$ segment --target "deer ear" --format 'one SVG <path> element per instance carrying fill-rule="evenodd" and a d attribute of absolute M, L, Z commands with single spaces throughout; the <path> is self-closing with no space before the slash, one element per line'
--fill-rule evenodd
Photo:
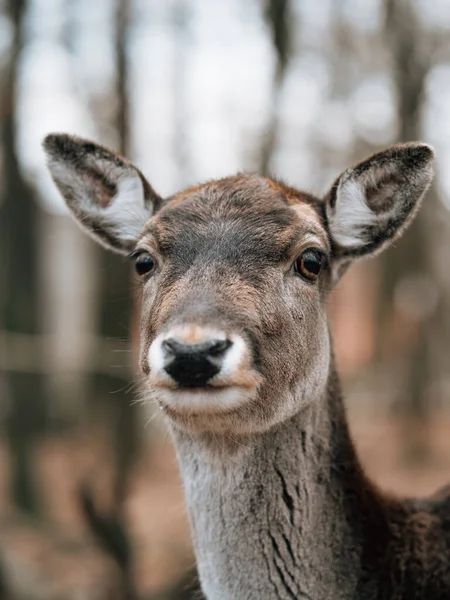
<path fill-rule="evenodd" d="M 325 200 L 325 209 L 329 232 L 336 258 L 345 263 L 355 258 L 378 253 L 391 242 L 399 237 L 412 221 L 420 205 L 421 200 L 432 180 L 434 154 L 431 147 L 422 143 L 408 143 L 394 146 L 371 157 L 344 172 L 335 182 Z"/>
<path fill-rule="evenodd" d="M 43 146 L 47 156 L 47 163 L 52 177 L 72 214 L 82 227 L 104 246 L 122 254 L 126 254 L 133 250 L 136 241 L 146 222 L 152 215 L 155 204 L 160 200 L 139 170 L 127 160 L 104 147 L 87 140 L 64 134 L 50 134 L 44 139 Z"/>

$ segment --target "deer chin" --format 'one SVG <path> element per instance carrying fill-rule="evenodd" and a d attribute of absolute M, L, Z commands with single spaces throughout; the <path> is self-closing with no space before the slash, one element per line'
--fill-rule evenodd
<path fill-rule="evenodd" d="M 162 413 L 166 418 L 170 427 L 197 436 L 222 434 L 226 436 L 231 435 L 247 434 L 252 426 L 247 417 L 247 413 L 253 409 L 257 395 L 256 390 L 250 391 L 244 388 L 230 387 L 226 388 L 198 389 L 173 391 L 152 389 L 153 398 L 159 403 Z"/>

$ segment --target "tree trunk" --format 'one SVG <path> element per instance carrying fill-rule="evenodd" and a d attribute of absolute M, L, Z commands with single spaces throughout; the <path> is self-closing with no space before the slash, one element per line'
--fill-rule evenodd
<path fill-rule="evenodd" d="M 269 175 L 270 171 L 270 164 L 278 142 L 278 133 L 279 105 L 287 68 L 289 62 L 291 51 L 290 20 L 290 0 L 267 0 L 266 5 L 266 17 L 271 33 L 276 56 L 276 65 L 272 90 L 271 112 L 267 126 L 262 140 L 259 169 L 263 175 Z"/>
<path fill-rule="evenodd" d="M 100 515 L 89 488 L 82 491 L 82 507 L 93 532 L 104 548 L 114 559 L 121 569 L 124 582 L 126 600 L 133 600 L 137 597 L 132 574 L 132 549 L 125 521 L 124 506 L 130 472 L 136 456 L 139 436 L 136 407 L 131 406 L 133 398 L 127 391 L 129 386 L 124 387 L 123 379 L 115 379 L 105 375 L 96 374 L 93 384 L 93 395 L 100 403 L 101 413 L 106 421 L 115 463 L 115 481 L 113 485 L 113 508 L 109 515 Z M 132 341 L 131 321 L 130 317 L 133 309 L 129 263 L 98 247 L 98 262 L 99 294 L 98 335 L 104 338 L 113 339 L 130 346 Z M 130 155 L 129 105 L 127 83 L 127 40 L 130 0 L 117 0 L 116 6 L 115 29 L 116 83 L 114 93 L 117 104 L 114 127 L 118 135 L 118 151 L 124 155 Z M 130 361 L 128 351 L 120 354 L 123 360 Z M 133 375 L 130 368 L 130 380 Z"/>
<path fill-rule="evenodd" d="M 408 348 L 403 348 L 405 355 L 405 384 L 398 400 L 397 407 L 405 426 L 403 435 L 407 458 L 414 460 L 425 458 L 428 453 L 424 424 L 429 414 L 429 386 L 432 375 L 431 366 L 431 347 L 434 342 L 435 329 L 432 325 L 438 316 L 436 310 L 413 321 L 406 314 L 399 314 L 398 308 L 392 308 L 396 291 L 405 276 L 411 276 L 411 282 L 418 281 L 432 271 L 433 256 L 431 239 L 430 216 L 436 209 L 437 199 L 436 191 L 432 188 L 417 219 L 406 236 L 399 241 L 394 252 L 381 256 L 381 270 L 379 300 L 380 336 L 377 342 L 378 352 L 381 359 L 387 361 L 383 350 L 392 325 L 392 319 L 401 321 L 410 333 Z M 412 3 L 407 0 L 385 0 L 385 35 L 391 53 L 393 78 L 397 95 L 397 115 L 399 126 L 398 142 L 416 141 L 422 137 L 422 111 L 425 82 L 430 67 L 429 58 L 421 50 L 420 40 L 423 35 Z M 416 301 L 421 302 L 420 292 L 418 288 Z"/>
<path fill-rule="evenodd" d="M 3 187 L 0 224 L 1 264 L 2 264 L 0 306 L 1 327 L 9 334 L 23 333 L 31 335 L 39 333 L 38 294 L 38 261 L 39 247 L 38 232 L 39 210 L 34 198 L 34 193 L 23 177 L 17 156 L 16 123 L 16 110 L 18 99 L 17 77 L 24 40 L 24 18 L 27 7 L 27 0 L 9 0 L 7 7 L 13 26 L 13 41 L 3 89 L 1 106 L 3 161 Z M 32 484 L 30 459 L 33 454 L 32 445 L 46 424 L 46 409 L 41 375 L 10 372 L 5 375 L 10 393 L 10 403 L 7 419 L 7 435 L 11 448 L 13 463 L 13 498 L 18 508 L 34 512 L 37 508 L 35 492 Z"/>

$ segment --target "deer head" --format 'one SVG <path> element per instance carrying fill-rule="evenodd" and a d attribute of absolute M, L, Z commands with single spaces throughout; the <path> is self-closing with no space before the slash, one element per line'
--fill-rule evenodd
<path fill-rule="evenodd" d="M 330 368 L 331 344 L 324 302 L 337 280 L 353 260 L 376 254 L 397 238 L 413 219 L 432 178 L 433 151 L 428 145 L 417 143 L 398 145 L 375 155 L 342 173 L 323 200 L 256 174 L 243 174 L 195 186 L 165 199 L 159 197 L 134 165 L 106 148 L 72 136 L 48 135 L 44 143 L 51 174 L 74 217 L 96 240 L 111 250 L 131 257 L 142 284 L 142 304 L 140 365 L 146 385 L 175 426 L 197 432 L 251 433 L 264 430 L 284 420 L 324 395 Z"/>

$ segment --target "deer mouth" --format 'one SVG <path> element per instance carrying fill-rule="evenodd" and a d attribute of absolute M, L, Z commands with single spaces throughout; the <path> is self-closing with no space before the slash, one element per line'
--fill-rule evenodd
<path fill-rule="evenodd" d="M 231 386 L 211 387 L 185 389 L 151 388 L 162 410 L 166 412 L 170 417 L 172 413 L 191 415 L 202 413 L 213 414 L 228 413 L 243 406 L 253 399 L 256 390 L 252 392 L 247 389 L 236 386 Z"/>

